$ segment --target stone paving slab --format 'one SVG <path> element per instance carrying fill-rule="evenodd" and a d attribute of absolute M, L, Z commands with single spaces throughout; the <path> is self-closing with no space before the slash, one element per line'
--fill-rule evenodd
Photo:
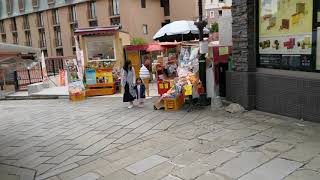
<path fill-rule="evenodd" d="M 256 179 L 263 180 L 280 180 L 284 178 L 290 174 L 303 165 L 303 164 L 298 162 L 286 160 L 284 159 L 277 158 L 261 166 L 244 176 L 239 179 L 240 180 L 258 180 Z"/>
<path fill-rule="evenodd" d="M 0 163 L 23 166 L 30 169 L 38 180 L 81 180 L 102 179 L 147 180 L 176 179 L 185 180 L 229 180 L 233 178 L 263 180 L 263 176 L 267 179 L 275 180 L 280 179 L 292 180 L 299 179 L 307 180 L 319 179 L 320 166 L 319 153 L 320 125 L 315 123 L 300 121 L 257 111 L 246 112 L 242 114 L 230 114 L 218 109 L 211 112 L 209 107 L 187 113 L 184 109 L 174 112 L 155 111 L 152 104 L 153 100 L 147 100 L 144 108 L 127 109 L 121 98 L 99 97 L 75 103 L 67 100 L 45 100 L 23 101 L 5 101 L 0 104 Z M 4 173 L 7 169 L 0 165 L 1 178 L 16 179 L 12 174 Z M 28 174 L 28 171 L 19 170 L 19 174 Z"/>
<path fill-rule="evenodd" d="M 134 174 L 139 174 L 160 164 L 168 160 L 167 159 L 167 158 L 162 157 L 157 155 L 154 155 L 147 158 L 129 166 L 125 168 L 125 169 Z"/>

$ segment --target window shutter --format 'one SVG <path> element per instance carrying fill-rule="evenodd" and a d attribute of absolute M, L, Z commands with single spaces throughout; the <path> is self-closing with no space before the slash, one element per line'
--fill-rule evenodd
<path fill-rule="evenodd" d="M 12 0 L 6 0 L 6 5 L 7 13 L 10 14 L 12 13 Z"/>

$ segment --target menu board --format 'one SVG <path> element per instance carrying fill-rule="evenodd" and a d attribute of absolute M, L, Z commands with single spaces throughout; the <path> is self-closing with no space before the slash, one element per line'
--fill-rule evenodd
<path fill-rule="evenodd" d="M 312 54 L 312 24 L 313 4 L 313 0 L 260 0 L 259 15 L 259 50 L 260 54 Z"/>

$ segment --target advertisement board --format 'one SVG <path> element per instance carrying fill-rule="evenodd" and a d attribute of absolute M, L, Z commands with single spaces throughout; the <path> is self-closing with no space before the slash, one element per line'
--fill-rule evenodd
<path fill-rule="evenodd" d="M 313 4 L 313 0 L 259 0 L 260 11 L 259 12 L 259 50 L 260 54 L 305 54 L 310 55 L 312 52 L 312 24 Z"/>

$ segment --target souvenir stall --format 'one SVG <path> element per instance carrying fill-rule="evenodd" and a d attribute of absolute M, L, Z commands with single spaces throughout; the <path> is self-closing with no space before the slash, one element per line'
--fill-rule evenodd
<path fill-rule="evenodd" d="M 83 51 L 84 61 L 85 70 L 84 79 L 86 90 L 86 96 L 90 96 L 109 95 L 116 93 L 116 88 L 120 81 L 120 70 L 124 61 L 124 55 L 122 47 L 130 43 L 130 38 L 128 34 L 121 31 L 119 26 L 113 26 L 109 27 L 81 28 L 76 30 L 75 35 L 79 37 L 80 47 Z"/>
<path fill-rule="evenodd" d="M 131 60 L 133 66 L 138 77 L 141 73 L 140 68 L 143 66 L 155 75 L 155 79 L 157 80 L 158 92 L 161 95 L 168 91 L 172 86 L 172 81 L 175 76 L 175 72 L 177 67 L 177 59 L 179 51 L 179 47 L 180 43 L 174 42 L 167 42 L 163 43 L 158 43 L 143 45 L 128 45 L 124 47 L 125 52 L 126 56 L 126 59 Z M 150 78 L 145 77 L 143 78 L 147 81 L 151 78 L 152 81 L 153 77 L 154 76 L 150 76 Z M 145 68 L 143 71 L 145 72 Z"/>
<path fill-rule="evenodd" d="M 185 97 L 188 97 L 191 105 L 191 102 L 194 97 L 197 97 L 197 94 L 203 92 L 203 88 L 199 80 L 198 74 L 199 68 L 198 58 L 199 48 L 196 44 L 189 43 L 189 44 L 184 43 L 180 47 L 178 57 L 176 60 L 176 66 L 174 70 L 174 74 L 171 76 L 169 90 L 163 93 L 161 97 L 155 104 L 154 108 L 157 109 L 161 108 L 162 103 L 166 111 L 174 110 L 178 110 L 182 107 L 184 103 Z"/>

